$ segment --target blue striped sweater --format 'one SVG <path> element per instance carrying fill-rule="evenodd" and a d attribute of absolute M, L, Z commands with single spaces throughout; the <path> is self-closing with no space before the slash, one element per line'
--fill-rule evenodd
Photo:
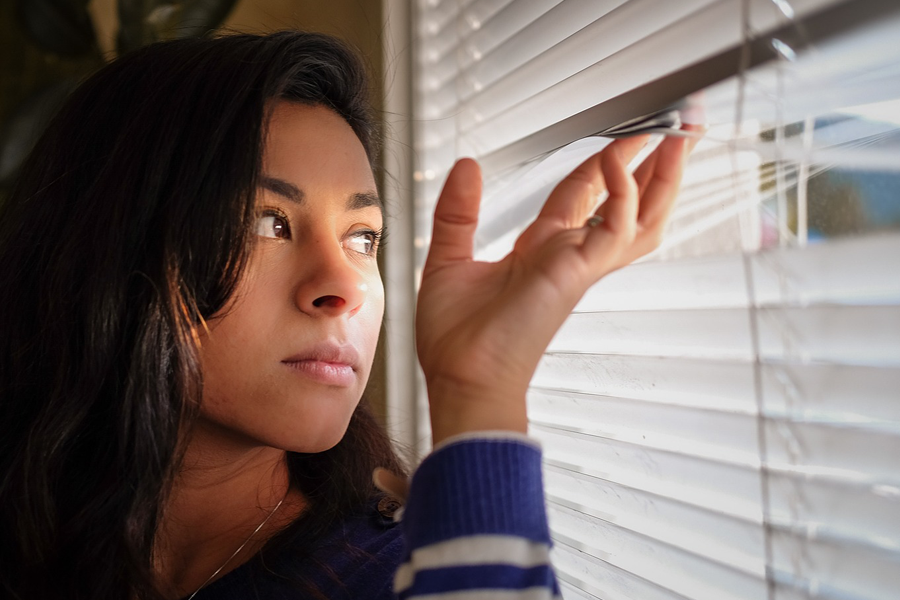
<path fill-rule="evenodd" d="M 430 600 L 471 598 L 477 592 L 476 598 L 550 598 L 559 593 L 549 559 L 550 540 L 544 504 L 539 448 L 522 436 L 498 435 L 487 437 L 482 435 L 455 438 L 438 447 L 420 466 L 413 477 L 408 501 L 403 518 L 406 553 L 395 577 L 395 591 L 400 599 L 425 598 Z"/>
<path fill-rule="evenodd" d="M 314 584 L 327 599 L 380 600 L 549 600 L 560 596 L 549 558 L 550 541 L 543 496 L 540 447 L 523 435 L 499 433 L 459 436 L 440 445 L 426 458 L 413 475 L 409 496 L 399 523 L 373 506 L 368 515 L 341 524 L 316 555 L 317 561 L 292 561 L 289 547 L 263 566 L 254 561 L 241 566 L 199 592 L 195 600 L 235 600 L 239 599 L 294 600 L 310 598 L 295 583 L 301 581 Z"/>

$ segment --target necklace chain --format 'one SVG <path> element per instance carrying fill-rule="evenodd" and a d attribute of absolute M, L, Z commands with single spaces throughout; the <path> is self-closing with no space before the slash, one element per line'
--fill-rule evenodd
<path fill-rule="evenodd" d="M 250 541 L 266 524 L 280 507 L 284 501 L 283 497 L 269 514 L 234 552 L 218 569 L 191 594 L 188 600 L 191 600 L 225 568 L 240 552 Z"/>

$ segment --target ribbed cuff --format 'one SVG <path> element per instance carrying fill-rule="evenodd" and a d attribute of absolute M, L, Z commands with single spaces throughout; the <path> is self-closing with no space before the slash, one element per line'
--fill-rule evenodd
<path fill-rule="evenodd" d="M 409 550 L 463 536 L 478 535 L 511 535 L 550 544 L 543 493 L 540 448 L 524 439 L 459 439 L 440 448 L 425 459 L 413 476 L 408 503 L 405 508 L 403 522 Z"/>

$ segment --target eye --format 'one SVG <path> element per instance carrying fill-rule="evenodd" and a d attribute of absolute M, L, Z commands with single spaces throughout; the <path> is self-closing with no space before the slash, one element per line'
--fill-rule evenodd
<path fill-rule="evenodd" d="M 278 212 L 269 210 L 262 213 L 258 218 L 256 224 L 256 234 L 262 237 L 280 239 L 290 239 L 290 229 L 287 217 L 283 214 Z"/>
<path fill-rule="evenodd" d="M 351 234 L 344 243 L 345 247 L 358 253 L 369 256 L 375 256 L 379 241 L 382 235 L 382 231 L 366 230 L 359 230 Z"/>

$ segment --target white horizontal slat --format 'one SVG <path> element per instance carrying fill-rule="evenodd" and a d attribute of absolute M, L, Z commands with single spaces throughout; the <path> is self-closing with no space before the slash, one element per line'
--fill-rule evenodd
<path fill-rule="evenodd" d="M 579 409 L 565 408 L 564 395 L 532 391 L 529 405 L 537 408 L 530 422 L 541 435 L 548 435 L 557 440 L 571 436 L 570 446 L 588 448 L 628 447 L 632 452 L 644 452 L 674 460 L 699 460 L 739 466 L 755 464 L 760 451 L 757 442 L 757 422 L 753 416 L 709 411 L 688 411 L 659 406 L 658 416 L 638 403 L 633 407 L 626 406 L 624 402 L 600 401 L 593 408 L 608 408 L 601 419 L 577 421 Z M 867 428 L 765 419 L 763 423 L 767 445 L 762 455 L 769 469 L 806 476 L 843 480 L 849 485 L 857 485 L 861 480 L 900 489 L 895 462 L 900 453 L 900 427 L 890 431 L 876 431 Z M 583 398 L 571 398 L 573 404 L 580 402 L 582 416 L 587 409 Z M 608 468 L 596 456 L 588 462 L 601 468 Z M 641 428 L 640 421 L 645 420 L 647 424 Z"/>
<path fill-rule="evenodd" d="M 556 428 L 599 435 L 654 447 L 675 449 L 679 443 L 690 443 L 693 454 L 715 457 L 722 448 L 730 453 L 739 452 L 752 457 L 758 453 L 758 441 L 755 412 L 708 409 L 606 396 L 532 388 L 528 392 L 528 409 L 531 422 Z"/>
<path fill-rule="evenodd" d="M 584 28 L 530 61 L 461 103 L 443 106 L 441 112 L 426 113 L 428 117 L 437 118 L 459 113 L 459 126 L 470 135 L 477 137 L 490 135 L 474 130 L 478 124 L 501 120 L 503 113 L 518 105 L 527 104 L 534 98 L 540 98 L 555 86 L 591 69 L 632 46 L 640 47 L 648 35 L 660 32 L 695 11 L 714 4 L 716 0 L 690 0 L 686 2 L 660 4 L 651 0 L 634 0 L 624 4 L 603 18 Z M 642 69 L 634 72 L 634 79 L 628 82 L 628 87 L 616 86 L 620 91 L 607 94 L 599 92 L 611 86 L 587 88 L 566 85 L 570 92 L 574 91 L 582 102 L 587 101 L 586 89 L 594 93 L 594 104 L 657 77 L 668 71 L 648 65 L 644 73 Z M 583 107 L 566 114 L 557 110 L 546 111 L 553 104 L 546 104 L 543 115 L 530 115 L 531 119 L 541 122 L 540 128 L 573 114 Z M 645 26 L 639 30 L 625 25 L 639 18 Z M 527 132 L 523 129 L 522 136 L 535 130 L 528 123 Z M 740 37 L 733 35 L 728 38 L 728 43 L 733 43 Z M 709 53 L 715 52 L 715 48 L 710 48 Z"/>
<path fill-rule="evenodd" d="M 563 580 L 557 580 L 560 587 L 560 592 L 564 600 L 600 600 L 598 597 L 583 590 Z"/>
<path fill-rule="evenodd" d="M 448 56 L 455 57 L 459 54 L 459 42 L 483 27 L 484 23 L 514 0 L 456 0 L 451 2 L 445 1 L 439 3 L 442 12 L 433 14 L 431 10 L 421 11 L 423 16 L 419 42 L 426 52 L 419 56 L 420 68 L 426 68 L 442 61 Z"/>
<path fill-rule="evenodd" d="M 712 174 L 717 172 L 721 175 L 712 175 L 716 179 L 710 179 L 695 187 L 682 187 L 671 218 L 670 228 L 677 228 L 680 220 L 686 217 L 692 217 L 697 213 L 704 213 L 733 203 L 736 189 L 742 189 L 751 184 L 758 188 L 761 183 L 772 183 L 761 177 L 760 159 L 756 154 L 751 155 L 755 163 L 736 170 L 732 168 L 732 157 L 722 152 L 720 160 L 702 160 L 698 157 L 694 164 L 702 164 L 702 171 Z M 727 163 L 727 168 L 718 168 L 722 163 Z M 789 172 L 797 181 L 793 170 Z M 743 152 L 742 157 L 751 153 Z M 693 171 L 700 171 L 699 167 Z"/>
<path fill-rule="evenodd" d="M 680 598 L 744 598 L 761 600 L 766 597 L 761 560 L 756 576 L 721 567 L 714 562 L 685 553 L 654 539 L 641 536 L 612 524 L 565 507 L 551 504 L 548 510 L 559 554 L 565 555 L 559 562 L 576 571 L 574 575 L 589 583 L 603 581 L 608 574 L 613 574 L 612 588 L 603 589 L 607 594 L 637 590 L 617 588 L 620 584 L 634 585 L 634 580 L 649 583 Z M 791 580 L 793 589 L 785 585 L 787 597 L 804 597 L 797 588 L 804 584 L 815 598 L 883 600 L 893 599 L 897 588 L 898 564 L 897 558 L 888 554 L 839 545 L 824 544 L 814 540 L 800 540 L 794 535 L 775 531 L 772 536 L 774 571 L 782 574 L 783 585 Z M 622 572 L 626 572 L 631 576 L 620 580 Z"/>
<path fill-rule="evenodd" d="M 709 309 L 743 307 L 748 306 L 747 280 L 744 271 L 743 260 L 740 255 L 734 254 L 670 262 L 659 261 L 638 263 L 612 273 L 590 288 L 575 308 L 574 313 L 628 310 L 682 309 Z"/>
<path fill-rule="evenodd" d="M 756 311 L 759 336 L 759 355 L 765 359 L 788 360 L 896 367 L 900 367 L 900 305 L 896 306 L 853 307 L 813 306 L 802 308 L 763 308 Z"/>
<path fill-rule="evenodd" d="M 752 364 L 729 361 L 712 362 L 701 360 L 637 356 L 628 357 L 581 354 L 555 354 L 544 356 L 539 364 L 531 385 L 541 389 L 579 392 L 684 406 L 729 411 L 748 414 L 757 410 Z M 900 384 L 900 368 L 885 369 L 847 365 L 804 364 L 771 362 L 760 364 L 760 377 L 764 402 L 772 417 L 789 416 L 819 422 L 853 422 L 877 428 L 900 422 L 900 404 L 896 400 Z"/>
<path fill-rule="evenodd" d="M 752 519 L 759 515 L 760 491 L 758 464 L 741 461 L 742 456 L 735 454 L 712 459 L 658 449 L 633 443 L 531 424 L 528 432 L 543 443 L 547 463 L 579 471 L 633 488 L 671 497 L 681 502 L 731 514 L 741 518 Z M 591 461 L 585 461 L 584 456 L 591 456 Z"/>
<path fill-rule="evenodd" d="M 587 313 L 582 312 L 571 314 L 549 345 L 548 352 L 642 355 L 737 360 L 750 360 L 754 357 L 750 329 L 749 311 L 745 309 L 707 309 L 703 310 L 629 311 Z"/>
<path fill-rule="evenodd" d="M 900 256 L 900 233 L 885 233 L 856 238 L 839 239 L 798 249 L 778 249 L 762 252 L 754 256 L 751 264 L 756 302 L 761 305 L 788 305 L 801 306 L 819 303 L 842 304 L 900 304 L 900 265 L 893 257 Z"/>
<path fill-rule="evenodd" d="M 566 540 L 556 537 L 551 552 L 551 558 L 556 568 L 557 575 L 561 582 L 566 583 L 602 600 L 691 600 L 663 588 L 592 556 L 569 544 Z"/>
<path fill-rule="evenodd" d="M 755 312 L 758 334 L 758 348 L 754 348 L 749 325 L 749 311 L 745 309 L 720 309 L 661 311 L 629 311 L 571 314 L 547 348 L 549 353 L 581 353 L 660 356 L 683 358 L 707 358 L 711 360 L 751 360 L 757 354 L 764 359 L 775 360 L 900 367 L 900 306 L 874 307 L 815 306 L 802 308 L 763 307 Z"/>
<path fill-rule="evenodd" d="M 874 429 L 894 430 L 900 422 L 900 404 L 897 400 L 900 387 L 900 369 L 840 365 L 783 363 L 773 362 L 762 365 L 760 376 L 764 408 L 768 416 L 812 422 L 858 424 Z"/>
<path fill-rule="evenodd" d="M 816 539 L 814 531 L 805 539 L 799 539 L 793 535 L 776 530 L 772 535 L 773 563 L 777 570 L 815 581 L 820 594 L 825 597 L 840 598 L 856 598 L 870 600 L 895 600 L 900 586 L 900 552 L 892 553 L 877 551 L 848 544 L 826 542 Z"/>
<path fill-rule="evenodd" d="M 755 413 L 702 409 L 618 398 L 532 388 L 527 396 L 531 423 L 574 432 L 580 432 L 636 444 L 714 459 L 742 455 L 741 462 L 746 462 L 758 453 L 758 421 Z M 764 422 L 768 442 L 767 461 L 771 465 L 787 468 L 800 463 L 807 472 L 849 473 L 852 478 L 856 465 L 866 465 L 866 475 L 884 481 L 894 480 L 900 487 L 900 479 L 894 471 L 893 458 L 900 455 L 900 422 L 890 427 L 873 427 L 861 424 L 808 422 L 766 415 Z"/>
<path fill-rule="evenodd" d="M 871 600 L 866 597 L 860 597 L 831 589 L 821 585 L 818 581 L 810 583 L 809 581 L 795 577 L 791 574 L 770 567 L 769 572 L 772 590 L 770 600 L 808 600 L 812 598 L 819 600 Z"/>
<path fill-rule="evenodd" d="M 634 0 L 624 3 L 592 23 L 587 19 L 583 20 L 583 28 L 538 55 L 502 77 L 498 68 L 491 85 L 458 104 L 440 106 L 443 112 L 434 112 L 434 118 L 461 111 L 461 125 L 466 131 L 479 122 L 476 115 L 485 120 L 490 119 L 530 97 L 536 96 L 564 80 L 594 65 L 656 33 L 696 11 L 718 0 L 689 0 L 685 2 L 661 4 L 652 0 Z M 624 25 L 640 18 L 644 26 L 640 29 Z"/>
<path fill-rule="evenodd" d="M 651 537 L 647 537 L 620 526 L 562 506 L 549 504 L 548 515 L 554 538 L 568 540 L 584 552 L 680 595 L 691 598 L 719 598 L 723 600 L 755 600 L 765 588 L 763 559 L 755 563 L 751 572 L 734 569 L 708 557 L 699 556 Z"/>
<path fill-rule="evenodd" d="M 481 93 L 460 105 L 458 121 L 463 137 L 462 151 L 473 156 L 483 156 L 589 108 L 738 44 L 742 35 L 737 3 L 731 0 L 720 0 L 677 20 L 665 13 L 685 5 L 696 11 L 695 4 L 652 2 L 653 8 L 631 18 L 640 18 L 643 26 L 639 29 L 622 24 L 614 27 L 609 18 L 598 21 L 604 28 L 594 34 L 590 48 L 602 47 L 590 60 L 579 62 L 577 66 L 561 67 L 564 79 L 548 74 L 561 72 L 542 64 L 516 70 L 516 81 L 498 81 L 496 85 L 502 87 L 502 93 Z M 755 27 L 764 31 L 785 23 L 784 17 L 771 9 L 771 0 L 751 0 L 756 12 Z M 833 2 L 825 0 L 793 1 L 797 13 L 813 11 Z M 561 60 L 572 61 L 581 53 L 560 50 Z M 638 2 L 630 2 L 621 8 L 631 10 Z M 651 35 L 644 34 L 656 27 L 660 28 Z"/>
<path fill-rule="evenodd" d="M 424 89 L 430 92 L 426 111 L 447 101 L 455 103 L 455 98 L 465 90 L 469 76 L 464 70 L 473 63 L 478 63 L 495 48 L 513 36 L 520 35 L 522 30 L 563 1 L 561 0 L 491 0 L 487 2 L 482 0 L 462 13 L 460 27 L 456 30 L 465 32 L 455 45 L 446 48 L 441 59 L 435 60 L 429 55 L 423 66 L 425 74 Z M 428 52 L 429 43 L 425 40 L 424 49 Z"/>
<path fill-rule="evenodd" d="M 418 35 L 420 46 L 423 40 L 428 39 L 430 51 L 435 52 L 437 57 L 448 51 L 454 44 L 458 35 L 456 20 L 461 11 L 475 0 L 466 0 L 435 2 L 430 2 L 426 0 L 427 6 L 422 6 L 419 12 Z"/>
<path fill-rule="evenodd" d="M 659 539 L 668 545 L 680 547 L 695 554 L 744 571 L 751 570 L 762 563 L 764 552 L 764 535 L 759 520 L 743 519 L 718 511 L 713 511 L 588 475 L 548 464 L 545 468 L 545 484 L 549 502 L 584 512 L 645 536 Z"/>
<path fill-rule="evenodd" d="M 578 510 L 648 537 L 659 539 L 668 544 L 746 572 L 765 559 L 763 531 L 761 525 L 762 505 L 755 507 L 755 519 L 730 514 L 727 505 L 710 508 L 695 505 L 548 463 L 545 467 L 545 482 L 549 502 Z M 855 548 L 867 548 L 897 553 L 898 499 L 857 488 L 817 479 L 810 480 L 774 473 L 769 476 L 769 505 L 771 527 L 800 541 L 809 537 Z"/>
<path fill-rule="evenodd" d="M 688 573 L 704 573 L 710 568 L 724 571 L 731 577 L 734 570 L 752 573 L 761 569 L 766 554 L 748 547 L 749 553 L 735 554 L 734 547 L 740 547 L 747 540 L 727 537 L 728 532 L 740 532 L 734 528 L 709 530 L 719 543 L 729 543 L 731 550 L 717 553 L 705 541 L 664 523 L 648 522 L 647 513 L 659 519 L 657 503 L 673 506 L 673 489 L 666 489 L 665 499 L 642 493 L 644 502 L 640 504 L 631 488 L 623 493 L 620 485 L 611 491 L 612 504 L 604 504 L 589 496 L 585 499 L 596 507 L 586 510 L 579 506 L 579 487 L 571 478 L 587 479 L 575 471 L 566 476 L 567 468 L 559 468 L 552 457 L 547 464 L 551 515 L 567 509 L 572 518 L 567 526 L 551 519 L 554 535 L 579 542 L 575 546 L 595 557 L 640 575 L 649 567 L 654 575 L 659 571 L 655 557 L 664 556 L 667 563 L 680 561 Z M 776 518 L 770 530 L 781 547 L 781 555 L 775 554 L 775 567 L 797 571 L 797 564 L 786 563 L 785 554 L 817 557 L 815 564 L 821 569 L 822 563 L 865 561 L 855 565 L 843 581 L 824 569 L 816 576 L 822 581 L 831 581 L 832 585 L 852 591 L 855 585 L 864 589 L 866 577 L 873 576 L 889 590 L 893 578 L 884 576 L 897 563 L 900 553 L 887 531 L 884 536 L 886 543 L 878 547 L 878 534 L 870 535 L 854 530 L 841 531 L 837 526 L 820 527 L 817 521 L 804 519 L 803 512 L 810 499 L 806 495 L 791 497 L 791 505 L 801 508 L 781 525 Z M 730 522 L 722 513 L 745 498 L 718 498 L 715 505 L 697 513 L 707 520 Z M 858 516 L 857 504 L 845 494 L 826 493 L 812 498 L 813 502 L 834 504 L 837 499 L 843 499 L 847 508 Z M 634 553 L 633 562 L 612 560 L 615 554 L 624 548 Z M 556 502 L 555 485 L 560 487 L 562 495 L 573 494 L 576 500 L 564 498 Z M 714 497 L 720 489 L 730 489 L 730 481 L 717 480 L 721 487 L 708 493 Z M 892 523 L 891 515 L 878 514 L 883 523 Z M 752 512 L 762 514 L 762 505 L 746 507 Z M 629 509 L 642 512 L 640 519 L 628 514 Z M 670 582 L 647 576 L 656 583 L 668 586 Z M 627 462 L 629 457 L 617 452 L 617 458 Z M 809 487 L 809 481 L 798 481 L 793 484 Z M 662 468 L 672 467 L 672 462 L 663 461 Z M 597 485 L 591 485 L 592 491 L 597 491 Z M 713 596 L 701 595 L 692 597 L 704 598 Z M 734 524 L 741 525 L 739 518 Z"/>
<path fill-rule="evenodd" d="M 469 58 L 461 62 L 462 71 L 456 79 L 447 81 L 440 89 L 436 90 L 431 98 L 438 113 L 445 114 L 454 105 L 466 100 L 522 65 L 539 56 L 620 5 L 624 4 L 629 0 L 568 0 L 561 2 L 553 0 L 554 6 L 528 24 L 514 36 L 510 36 L 504 31 L 493 32 L 487 27 L 478 32 L 478 40 L 469 40 L 473 44 L 466 54 Z M 516 8 L 521 3 L 515 3 L 506 9 Z M 524 21 L 509 19 L 517 24 Z"/>
<path fill-rule="evenodd" d="M 704 105 L 709 123 L 725 123 L 734 121 L 735 99 L 740 92 L 744 94 L 744 120 L 771 123 L 781 121 L 785 123 L 800 122 L 808 115 L 821 115 L 847 107 L 879 101 L 896 99 L 899 88 L 896 37 L 899 16 L 895 13 L 867 25 L 865 35 L 851 35 L 830 40 L 827 44 L 820 44 L 813 55 L 800 56 L 787 77 L 784 63 L 776 62 L 758 67 L 748 74 L 747 84 L 738 92 L 739 83 L 734 77 L 704 90 Z M 772 102 L 778 97 L 790 98 L 790 102 L 780 103 Z"/>
<path fill-rule="evenodd" d="M 753 364 L 737 361 L 715 361 L 664 357 L 569 354 L 545 354 L 537 368 L 531 384 L 541 388 L 590 393 L 686 406 L 750 413 L 756 410 L 757 402 L 754 392 Z"/>
<path fill-rule="evenodd" d="M 885 548 L 896 547 L 900 522 L 897 516 L 900 509 L 900 489 L 884 484 L 873 483 L 856 485 L 851 481 L 821 477 L 804 477 L 778 470 L 769 470 L 767 482 L 769 519 L 779 529 L 789 531 L 799 528 L 802 533 L 825 538 L 855 539 L 857 544 Z"/>
<path fill-rule="evenodd" d="M 767 464 L 772 468 L 786 470 L 812 476 L 820 475 L 831 478 L 846 480 L 848 484 L 858 481 L 869 481 L 900 488 L 900 475 L 897 471 L 897 459 L 900 455 L 900 426 L 891 431 L 877 431 L 845 425 L 828 425 L 779 421 L 766 421 L 765 428 L 767 442 L 765 456 Z"/>
<path fill-rule="evenodd" d="M 666 27 L 652 36 L 637 40 L 607 58 L 547 87 L 546 75 L 523 68 L 514 73 L 523 79 L 514 88 L 501 81 L 505 93 L 472 97 L 471 101 L 462 104 L 457 118 L 461 132 L 460 149 L 463 153 L 484 159 L 488 172 L 508 166 L 508 157 L 501 160 L 493 155 L 501 149 L 505 152 L 519 141 L 617 96 L 737 45 L 741 38 L 739 13 L 733 1 L 723 0 L 675 23 L 668 23 Z M 784 17 L 772 12 L 771 0 L 752 0 L 751 4 L 759 13 L 758 28 L 766 30 L 784 23 Z M 794 3 L 798 13 L 816 10 L 833 3 L 826 0 L 809 0 Z M 553 148 L 521 147 L 516 152 L 524 157 L 533 156 Z M 603 38 L 627 35 L 633 28 L 624 26 L 612 31 L 605 31 Z M 693 43 L 699 38 L 704 40 L 703 44 Z M 647 70 L 634 65 L 647 65 Z M 677 3 L 666 3 L 666 8 Z"/>
<path fill-rule="evenodd" d="M 828 523 L 837 536 L 866 540 L 882 536 L 888 539 L 900 539 L 900 520 L 889 521 L 890 510 L 900 510 L 900 483 L 895 472 L 895 458 L 900 455 L 900 428 L 896 421 L 893 427 L 882 430 L 839 423 L 806 422 L 768 415 L 764 421 L 767 443 L 766 459 L 774 476 L 782 478 L 772 493 L 782 499 L 772 514 L 782 520 L 798 523 Z M 651 452 L 661 450 L 714 460 L 734 460 L 745 462 L 758 451 L 757 437 L 758 421 L 753 413 L 738 413 L 532 388 L 527 396 L 531 424 L 553 429 L 559 436 L 571 432 L 647 448 Z M 584 455 L 581 464 L 602 469 L 607 467 L 591 455 Z M 868 498 L 868 512 L 855 516 L 855 501 Z M 800 508 L 790 509 L 792 498 L 804 498 Z M 836 502 L 813 506 L 812 500 L 825 498 Z M 797 485 L 812 485 L 810 476 L 820 483 L 807 491 Z M 865 473 L 856 473 L 857 465 L 866 465 Z M 849 511 L 839 510 L 841 497 Z"/>
<path fill-rule="evenodd" d="M 900 235 L 892 233 L 834 240 L 801 248 L 778 248 L 757 253 L 750 257 L 755 304 L 761 306 L 802 306 L 814 304 L 900 304 L 900 265 L 892 258 L 900 255 Z M 743 259 L 739 254 L 673 261 L 658 261 L 635 264 L 607 276 L 588 290 L 574 312 L 742 307 L 750 304 Z"/>

